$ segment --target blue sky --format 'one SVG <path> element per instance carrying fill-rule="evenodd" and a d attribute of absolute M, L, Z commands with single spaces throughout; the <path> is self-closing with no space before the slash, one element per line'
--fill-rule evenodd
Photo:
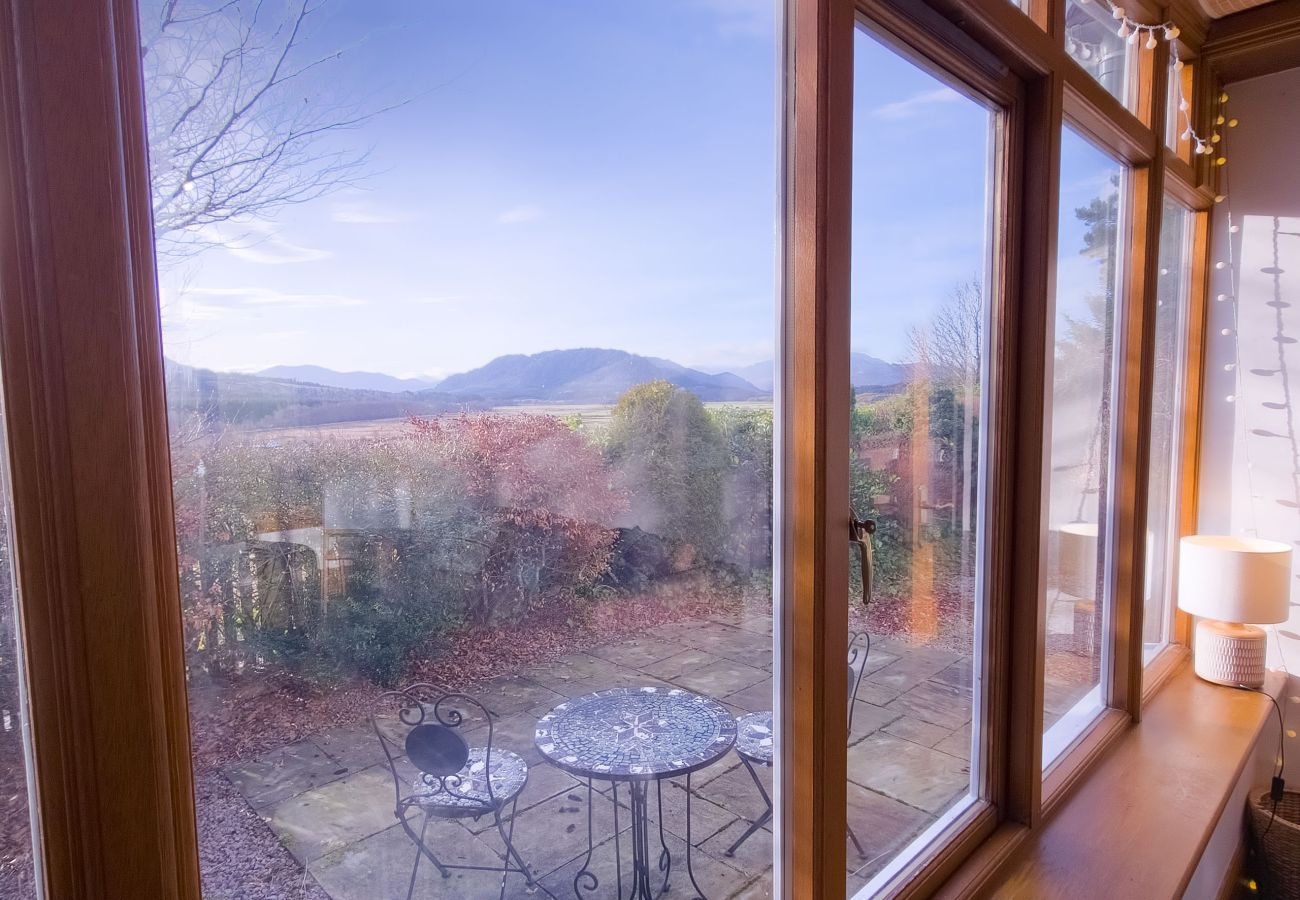
<path fill-rule="evenodd" d="M 312 36 L 318 48 L 348 48 L 326 76 L 337 93 L 375 104 L 414 98 L 340 138 L 348 146 L 372 149 L 365 183 L 243 228 L 253 238 L 162 272 L 167 353 L 175 359 L 221 370 L 310 363 L 336 368 L 437 375 L 472 368 L 505 353 L 583 346 L 615 347 L 708 368 L 737 367 L 772 357 L 775 333 L 777 204 L 777 32 L 774 0 L 428 2 L 424 0 L 333 0 Z M 908 329 L 928 317 L 956 283 L 979 274 L 984 264 L 988 113 L 863 35 L 856 43 L 853 348 L 892 360 L 904 357 Z"/>

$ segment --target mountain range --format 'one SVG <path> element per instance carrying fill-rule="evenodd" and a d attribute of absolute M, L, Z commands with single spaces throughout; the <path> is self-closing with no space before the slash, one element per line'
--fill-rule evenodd
<path fill-rule="evenodd" d="M 908 366 L 885 361 L 865 353 L 851 352 L 850 357 L 850 379 L 853 386 L 858 389 L 885 387 L 906 383 L 910 377 L 910 370 Z M 731 373 L 742 378 L 768 394 L 774 389 L 775 365 L 772 359 L 752 365 L 730 369 Z"/>
<path fill-rule="evenodd" d="M 457 397 L 473 397 L 496 403 L 539 401 L 586 403 L 609 403 L 630 386 L 662 378 L 694 392 L 704 400 L 719 401 L 757 398 L 773 391 L 775 361 L 769 360 L 738 368 L 705 370 L 686 367 L 671 361 L 612 349 L 580 348 L 525 355 L 516 354 L 498 357 L 481 367 L 440 380 L 432 378 L 401 378 L 383 373 L 360 371 L 341 372 L 317 365 L 276 366 L 256 372 L 257 376 L 346 389 L 399 393 L 435 391 Z M 850 354 L 850 379 L 855 388 L 886 387 L 908 382 L 909 367 L 856 352 Z"/>
<path fill-rule="evenodd" d="M 450 377 L 436 384 L 436 391 L 452 396 L 482 399 L 488 403 L 549 402 L 580 403 L 612 403 L 628 388 L 650 381 L 664 380 L 689 390 L 704 401 L 734 401 L 760 398 L 769 392 L 730 372 L 711 374 L 663 359 L 637 355 L 621 350 L 582 348 L 542 352 L 537 354 L 502 356 L 477 369 Z"/>
<path fill-rule="evenodd" d="M 580 348 L 499 357 L 483 366 L 436 382 L 369 372 L 341 372 L 314 365 L 272 367 L 253 374 L 212 371 L 167 360 L 168 399 L 173 422 L 197 415 L 212 425 L 231 424 L 256 427 L 324 424 L 444 413 L 526 403 L 610 404 L 633 385 L 662 379 L 690 391 L 706 402 L 764 399 L 772 394 L 774 364 L 770 361 L 731 371 L 707 372 L 666 360 L 612 349 Z M 851 355 L 851 378 L 856 389 L 888 387 L 907 382 L 910 368 L 856 352 Z"/>
<path fill-rule="evenodd" d="M 342 372 L 315 365 L 301 365 L 297 366 L 279 365 L 256 372 L 258 376 L 348 389 L 390 392 L 399 392 L 427 390 L 436 386 L 438 378 L 401 378 L 382 373 L 361 371 Z"/>
<path fill-rule="evenodd" d="M 165 363 L 168 408 L 174 427 L 196 416 L 208 427 L 232 425 L 251 427 L 301 426 L 395 418 L 417 415 L 427 416 L 483 407 L 468 399 L 452 397 L 432 390 L 398 393 L 382 390 L 345 388 L 255 374 L 216 371 L 188 366 L 169 359 Z"/>

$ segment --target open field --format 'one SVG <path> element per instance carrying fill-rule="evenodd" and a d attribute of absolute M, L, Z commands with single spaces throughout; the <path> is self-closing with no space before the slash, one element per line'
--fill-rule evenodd
<path fill-rule="evenodd" d="M 408 419 L 404 417 L 259 429 L 253 429 L 248 432 L 275 440 L 298 440 L 327 437 L 350 439 L 372 439 L 396 436 L 406 431 Z M 565 419 L 578 419 L 584 427 L 596 429 L 605 427 L 610 421 L 613 404 L 557 404 L 537 403 L 495 407 L 490 412 L 502 414 L 533 414 L 554 416 Z M 727 407 L 770 411 L 772 400 L 758 400 L 704 403 L 709 408 Z"/>

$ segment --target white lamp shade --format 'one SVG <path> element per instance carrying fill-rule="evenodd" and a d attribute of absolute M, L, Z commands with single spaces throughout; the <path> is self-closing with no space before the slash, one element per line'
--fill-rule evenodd
<path fill-rule="evenodd" d="M 1291 568 L 1291 548 L 1285 544 L 1264 539 L 1207 535 L 1182 537 L 1180 544 L 1178 605 L 1183 610 L 1200 617 L 1234 623 L 1269 624 L 1287 621 Z"/>
<path fill-rule="evenodd" d="M 1079 599 L 1095 600 L 1097 579 L 1099 527 L 1094 523 L 1067 523 L 1058 528 L 1058 588 L 1065 593 Z"/>

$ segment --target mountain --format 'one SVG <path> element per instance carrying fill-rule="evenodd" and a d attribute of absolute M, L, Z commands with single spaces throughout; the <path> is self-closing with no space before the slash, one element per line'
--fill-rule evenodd
<path fill-rule="evenodd" d="M 850 381 L 855 388 L 882 387 L 906 383 L 910 377 L 910 371 L 908 366 L 888 362 L 864 353 L 851 352 L 850 357 Z"/>
<path fill-rule="evenodd" d="M 291 366 L 281 365 L 259 371 L 255 375 L 282 380 L 289 380 L 339 388 L 388 392 L 399 392 L 426 390 L 436 386 L 437 379 L 401 378 L 381 373 L 358 371 L 341 372 L 320 366 L 310 365 Z"/>
<path fill-rule="evenodd" d="M 775 364 L 773 360 L 762 362 L 729 370 L 733 374 L 744 379 L 758 388 L 766 392 L 771 392 L 774 386 L 775 370 Z"/>
<path fill-rule="evenodd" d="M 584 348 L 551 351 L 530 355 L 511 355 L 499 357 L 477 369 L 450 377 L 436 385 L 436 392 L 456 397 L 479 398 L 491 403 L 539 402 L 612 403 L 627 389 L 638 384 L 662 379 L 691 391 L 703 401 L 726 401 L 763 397 L 767 392 L 731 373 L 710 374 L 663 359 L 641 356 L 620 350 Z"/>
<path fill-rule="evenodd" d="M 474 403 L 434 391 L 394 393 L 390 391 L 349 389 L 253 374 L 220 372 L 188 366 L 168 359 L 165 365 L 169 414 L 174 424 L 199 415 L 208 427 L 227 425 L 247 427 L 267 427 L 326 424 L 402 417 L 414 415 L 434 415 L 478 407 Z"/>
<path fill-rule="evenodd" d="M 854 352 L 850 356 L 850 379 L 854 388 L 883 387 L 906 383 L 910 377 L 909 366 L 887 362 L 867 354 Z M 766 392 L 771 392 L 774 384 L 775 370 L 774 361 L 770 360 L 744 367 L 731 369 L 730 372 Z"/>

